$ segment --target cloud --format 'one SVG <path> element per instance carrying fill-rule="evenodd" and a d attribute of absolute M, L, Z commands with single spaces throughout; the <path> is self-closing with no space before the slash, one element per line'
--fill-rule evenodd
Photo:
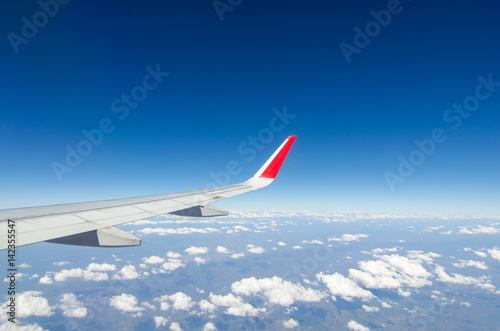
<path fill-rule="evenodd" d="M 435 270 L 435 271 L 438 276 L 438 280 L 444 282 L 456 284 L 467 285 L 473 285 L 480 288 L 490 290 L 494 290 L 495 288 L 490 282 L 490 280 L 485 276 L 477 278 L 469 276 L 460 275 L 460 274 L 453 273 L 453 276 L 448 275 L 445 271 L 444 267 L 438 265 Z"/>
<path fill-rule="evenodd" d="M 316 274 L 316 278 L 324 283 L 325 283 L 332 295 L 340 297 L 347 301 L 353 301 L 354 298 L 359 298 L 365 301 L 372 299 L 374 296 L 371 292 L 362 288 L 352 280 L 338 273 L 328 275 L 321 272 L 321 273 Z"/>
<path fill-rule="evenodd" d="M 299 245 L 295 245 L 291 248 L 294 249 L 301 249 L 303 248 Z"/>
<path fill-rule="evenodd" d="M 54 281 L 65 281 L 69 278 L 80 278 L 86 281 L 105 281 L 109 280 L 108 274 L 104 272 L 96 272 L 88 270 L 84 270 L 80 268 L 73 269 L 64 269 L 58 272 L 54 272 Z"/>
<path fill-rule="evenodd" d="M 154 316 L 155 326 L 157 328 L 161 327 L 166 326 L 167 322 L 168 324 L 168 319 L 162 316 Z"/>
<path fill-rule="evenodd" d="M 351 269 L 349 271 L 350 278 L 370 288 L 380 289 L 378 288 L 398 289 L 404 286 L 416 287 L 420 287 L 433 284 L 429 279 L 432 275 L 421 264 L 424 259 L 433 259 L 428 254 L 424 254 L 416 251 L 411 253 L 413 258 L 404 257 L 397 254 L 378 256 L 379 260 L 361 261 L 357 263 L 361 270 Z"/>
<path fill-rule="evenodd" d="M 154 301 L 159 302 L 161 306 L 161 310 L 168 310 L 171 303 L 174 310 L 188 310 L 194 306 L 195 304 L 190 296 L 187 295 L 182 292 L 178 292 L 172 295 L 162 295 L 164 296 L 154 298 Z"/>
<path fill-rule="evenodd" d="M 206 259 L 199 257 L 195 257 L 194 260 L 197 264 L 197 265 L 204 264 L 206 263 L 208 259 Z"/>
<path fill-rule="evenodd" d="M 286 328 L 291 328 L 289 329 L 295 328 L 299 326 L 299 324 L 296 320 L 292 319 L 290 319 L 288 320 L 283 322 L 283 326 Z"/>
<path fill-rule="evenodd" d="M 214 305 L 219 306 L 227 307 L 225 314 L 243 317 L 250 316 L 256 316 L 267 311 L 265 308 L 256 308 L 249 303 L 245 303 L 241 297 L 235 296 L 231 293 L 224 296 L 220 295 L 215 295 L 211 293 L 210 296 L 210 300 Z"/>
<path fill-rule="evenodd" d="M 148 257 L 143 257 L 142 260 L 144 263 L 149 264 L 160 264 L 164 262 L 165 260 L 164 258 L 157 256 L 153 256 L 155 255 Z"/>
<path fill-rule="evenodd" d="M 53 262 L 52 264 L 56 266 L 63 266 L 69 264 L 71 264 L 67 261 L 62 261 L 58 262 Z"/>
<path fill-rule="evenodd" d="M 138 306 L 138 300 L 134 295 L 130 294 L 123 293 L 123 294 L 112 297 L 110 301 L 110 305 L 116 309 L 121 311 L 122 313 L 129 314 L 134 317 L 142 316 L 142 312 L 145 308 Z"/>
<path fill-rule="evenodd" d="M 366 238 L 370 236 L 366 234 L 344 234 L 339 238 L 334 237 L 328 238 L 328 241 L 338 241 L 343 242 L 358 241 L 362 238 Z"/>
<path fill-rule="evenodd" d="M 221 246 L 217 246 L 216 251 L 219 253 L 227 254 L 231 252 L 225 247 Z"/>
<path fill-rule="evenodd" d="M 491 256 L 493 258 L 499 261 L 500 261 L 500 249 L 495 248 L 493 249 L 488 249 L 488 252 Z"/>
<path fill-rule="evenodd" d="M 208 323 L 204 325 L 203 330 L 204 331 L 216 331 L 217 329 L 213 323 L 212 322 L 208 322 Z"/>
<path fill-rule="evenodd" d="M 266 250 L 261 247 L 254 246 L 253 244 L 249 244 L 248 246 L 247 244 L 247 251 L 251 253 L 257 254 L 261 254 L 265 252 L 265 251 Z"/>
<path fill-rule="evenodd" d="M 16 303 L 17 311 L 17 317 L 22 318 L 31 316 L 46 317 L 50 316 L 54 314 L 49 304 L 47 299 L 41 296 L 43 292 L 37 291 L 28 291 L 17 294 L 16 298 L 17 304 Z M 7 304 L 5 302 L 4 306 Z"/>
<path fill-rule="evenodd" d="M 286 243 L 285 243 L 281 241 L 277 243 L 279 244 L 277 245 L 282 246 L 286 246 Z"/>
<path fill-rule="evenodd" d="M 257 279 L 254 277 L 242 279 L 241 281 L 234 282 L 231 287 L 233 293 L 248 296 L 251 295 L 258 295 L 265 298 L 270 304 L 278 304 L 282 306 L 289 306 L 298 301 L 301 302 L 317 302 L 324 298 L 326 295 L 319 291 L 310 288 L 306 288 L 299 284 L 292 283 L 284 280 L 279 277 L 275 276 L 271 278 L 267 278 Z"/>
<path fill-rule="evenodd" d="M 182 331 L 182 329 L 179 324 L 178 322 L 172 322 L 169 328 L 170 330 L 175 331 Z"/>
<path fill-rule="evenodd" d="M 164 271 L 169 271 L 167 272 L 173 271 L 179 268 L 187 266 L 180 260 L 178 259 L 169 259 L 168 262 L 163 263 L 161 267 Z"/>
<path fill-rule="evenodd" d="M 182 255 L 179 253 L 171 251 L 170 251 L 166 253 L 166 256 L 170 258 L 177 259 L 181 257 Z"/>
<path fill-rule="evenodd" d="M 477 228 L 463 227 L 459 227 L 460 229 L 457 233 L 464 234 L 493 234 L 500 233 L 500 229 L 495 228 L 490 226 L 490 227 L 479 225 L 475 227 Z"/>
<path fill-rule="evenodd" d="M 112 271 L 116 270 L 116 266 L 112 264 L 105 263 L 101 264 L 96 263 L 92 263 L 87 266 L 87 270 L 92 271 Z"/>
<path fill-rule="evenodd" d="M 390 248 L 376 248 L 371 250 L 372 253 L 375 254 L 380 254 L 390 252 L 396 252 L 398 251 L 398 247 L 394 247 Z"/>
<path fill-rule="evenodd" d="M 392 308 L 392 304 L 391 306 L 389 303 L 382 301 L 381 303 L 382 307 L 387 308 Z"/>
<path fill-rule="evenodd" d="M 311 241 L 306 240 L 302 240 L 302 243 L 307 244 L 316 244 L 323 245 L 324 243 L 322 241 L 318 240 L 309 240 Z"/>
<path fill-rule="evenodd" d="M 51 284 L 53 283 L 52 278 L 46 275 L 45 276 L 40 278 L 39 283 L 42 284 Z"/>
<path fill-rule="evenodd" d="M 204 254 L 208 253 L 208 251 L 209 251 L 207 247 L 200 247 L 192 246 L 186 249 L 185 248 L 185 252 L 191 255 Z"/>
<path fill-rule="evenodd" d="M 488 269 L 488 268 L 484 262 L 469 260 L 468 261 L 464 260 L 459 260 L 459 262 L 453 263 L 451 264 L 454 266 L 458 268 L 473 267 L 484 270 Z"/>
<path fill-rule="evenodd" d="M 380 309 L 378 307 L 374 307 L 365 305 L 362 305 L 362 307 L 365 311 L 370 312 L 378 312 Z"/>
<path fill-rule="evenodd" d="M 119 279 L 128 280 L 137 279 L 139 276 L 138 272 L 136 270 L 135 266 L 131 265 L 126 265 L 128 266 L 124 266 L 118 273 L 113 276 L 113 279 Z"/>
<path fill-rule="evenodd" d="M 479 251 L 475 251 L 470 248 L 464 248 L 464 251 L 471 252 L 472 252 L 477 255 L 483 258 L 486 258 L 488 256 L 485 252 Z"/>
<path fill-rule="evenodd" d="M 241 252 L 242 253 L 235 253 L 230 256 L 231 258 L 235 259 L 240 258 L 245 256 L 245 254 Z"/>
<path fill-rule="evenodd" d="M 213 313 L 217 308 L 215 305 L 206 300 L 201 300 L 199 303 L 200 309 L 205 312 L 209 313 Z"/>
<path fill-rule="evenodd" d="M 348 322 L 347 327 L 352 330 L 357 331 L 369 331 L 369 328 L 366 327 L 358 323 L 353 320 L 352 320 Z"/>
<path fill-rule="evenodd" d="M 213 228 L 207 227 L 209 228 L 198 228 L 188 227 L 185 227 L 181 228 L 146 228 L 139 230 L 138 231 L 138 232 L 146 235 L 153 234 L 163 235 L 176 234 L 182 234 L 201 233 L 205 234 L 209 233 L 220 232 L 220 230 Z"/>
<path fill-rule="evenodd" d="M 83 304 L 78 301 L 76 295 L 72 293 L 65 293 L 60 296 L 57 307 L 63 310 L 63 315 L 67 317 L 78 318 L 83 318 L 87 316 L 87 308 L 84 307 Z"/>
<path fill-rule="evenodd" d="M 25 263 L 21 263 L 23 264 L 19 264 L 18 267 L 21 268 L 28 268 L 32 266 Z"/>

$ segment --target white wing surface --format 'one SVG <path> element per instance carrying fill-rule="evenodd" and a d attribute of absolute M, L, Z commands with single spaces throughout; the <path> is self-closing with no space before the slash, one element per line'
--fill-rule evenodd
<path fill-rule="evenodd" d="M 120 247 L 141 245 L 140 239 L 128 233 L 112 227 L 141 219 L 169 213 L 182 216 L 205 217 L 224 216 L 228 213 L 209 204 L 213 202 L 262 188 L 270 184 L 276 176 L 296 137 L 292 136 L 287 138 L 271 157 L 253 177 L 242 183 L 207 189 L 177 193 L 101 201 L 15 209 L 0 210 L 0 250 L 11 248 L 9 244 L 20 246 L 45 241 L 56 243 L 86 246 L 107 247 Z"/>

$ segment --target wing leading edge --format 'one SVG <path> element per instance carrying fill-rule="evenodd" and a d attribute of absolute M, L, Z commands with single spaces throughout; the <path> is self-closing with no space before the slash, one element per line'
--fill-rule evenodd
<path fill-rule="evenodd" d="M 296 137 L 291 135 L 281 145 L 253 177 L 242 183 L 200 190 L 132 198 L 80 203 L 15 209 L 0 210 L 0 250 L 6 249 L 8 245 L 7 234 L 8 220 L 15 221 L 16 241 L 16 246 L 20 246 L 43 241 L 75 245 L 101 247 L 119 247 L 140 245 L 141 240 L 128 233 L 112 227 L 141 219 L 169 213 L 184 216 L 205 217 L 224 216 L 228 213 L 209 204 L 213 202 L 262 188 L 268 185 L 274 180 Z"/>

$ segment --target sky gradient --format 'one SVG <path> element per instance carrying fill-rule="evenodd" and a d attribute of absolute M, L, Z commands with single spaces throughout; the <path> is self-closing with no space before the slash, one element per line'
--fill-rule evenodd
<path fill-rule="evenodd" d="M 498 187 L 500 183 L 499 117 L 500 93 L 498 6 L 496 2 L 442 1 L 431 6 L 421 1 L 242 1 L 215 8 L 212 1 L 145 1 L 113 1 L 96 4 L 74 1 L 49 7 L 53 16 L 40 14 L 40 3 L 3 2 L 0 22 L 4 37 L 0 45 L 2 74 L 0 80 L 2 88 L 0 129 L 1 177 L 0 209 L 6 208 L 148 195 L 202 188 L 213 183 L 238 183 L 253 175 L 287 136 L 297 135 L 297 139 L 275 182 L 264 190 L 219 202 L 218 206 L 231 209 L 252 208 L 394 212 L 430 212 L 479 215 L 486 214 L 500 215 Z M 70 172 L 56 173 L 54 164 L 67 165 L 68 149 L 79 149 L 89 152 L 75 160 Z M 437 128 L 447 138 L 422 153 L 415 141 L 428 141 Z M 401 159 L 410 160 L 412 153 L 418 165 L 401 174 Z M 238 173 L 228 176 L 222 174 L 232 160 L 238 163 Z M 340 44 L 356 47 L 356 51 L 346 58 Z M 102 131 L 93 143 L 84 132 Z M 400 177 L 391 185 L 387 180 L 388 172 Z M 37 33 L 25 26 L 38 19 Z M 462 113 L 452 111 L 455 104 L 462 107 Z"/>

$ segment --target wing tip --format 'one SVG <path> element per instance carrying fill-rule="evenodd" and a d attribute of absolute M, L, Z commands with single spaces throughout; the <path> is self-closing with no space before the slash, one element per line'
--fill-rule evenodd
<path fill-rule="evenodd" d="M 274 179 L 279 171 L 287 155 L 297 136 L 293 135 L 287 138 L 262 167 L 256 174 L 254 177 L 257 178 L 263 178 Z"/>

